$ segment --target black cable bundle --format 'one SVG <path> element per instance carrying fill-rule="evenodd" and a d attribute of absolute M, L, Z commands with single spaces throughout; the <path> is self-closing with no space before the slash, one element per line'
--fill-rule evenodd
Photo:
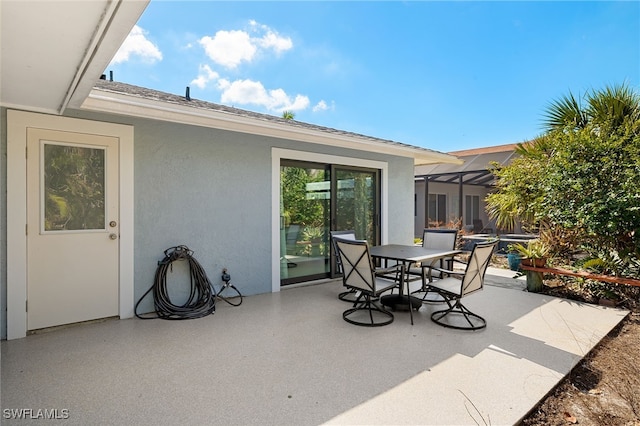
<path fill-rule="evenodd" d="M 153 285 L 145 293 L 135 305 L 135 316 L 141 319 L 151 319 L 156 317 L 143 317 L 138 314 L 138 305 L 153 289 L 153 298 L 157 318 L 169 320 L 179 320 L 201 318 L 214 313 L 216 296 L 214 289 L 203 268 L 193 256 L 193 251 L 183 245 L 172 247 L 164 251 L 165 257 L 158 264 Z M 167 272 L 172 266 L 172 262 L 186 260 L 189 264 L 191 285 L 189 299 L 182 305 L 176 305 L 171 302 L 168 292 L 166 277 Z"/>
<path fill-rule="evenodd" d="M 230 283 L 231 278 L 227 271 L 226 267 L 222 273 L 221 277 L 223 284 L 216 296 L 230 305 L 235 306 L 239 306 L 242 304 L 243 298 L 242 294 L 240 292 L 234 285 Z M 226 292 L 224 291 L 229 289 L 234 291 L 230 291 L 231 295 L 227 296 L 221 295 Z"/>

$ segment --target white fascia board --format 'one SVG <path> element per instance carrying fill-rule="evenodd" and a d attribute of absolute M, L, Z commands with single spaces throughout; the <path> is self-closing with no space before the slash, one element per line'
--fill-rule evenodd
<path fill-rule="evenodd" d="M 63 112 L 67 107 L 78 108 L 91 91 L 95 80 L 105 69 L 113 58 L 148 5 L 151 0 L 118 0 L 107 2 L 99 23 L 88 46 L 84 56 L 74 75 L 72 84 L 67 93 L 60 111 Z"/>
<path fill-rule="evenodd" d="M 373 152 L 397 156 L 413 158 L 415 165 L 439 163 L 461 164 L 460 160 L 448 154 L 433 152 L 398 144 L 372 141 L 352 136 L 293 126 L 252 117 L 246 117 L 221 111 L 203 109 L 115 93 L 93 90 L 80 109 L 166 121 L 271 137 Z"/>

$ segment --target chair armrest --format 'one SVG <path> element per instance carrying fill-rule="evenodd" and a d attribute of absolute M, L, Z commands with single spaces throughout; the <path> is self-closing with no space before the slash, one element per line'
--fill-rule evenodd
<path fill-rule="evenodd" d="M 431 269 L 450 275 L 464 275 L 464 271 L 457 271 L 446 269 L 447 268 L 432 267 Z"/>
<path fill-rule="evenodd" d="M 405 271 L 405 266 L 402 264 L 397 264 L 391 267 L 381 268 L 377 268 L 374 272 L 375 276 L 378 277 L 399 282 L 403 282 Z"/>
<path fill-rule="evenodd" d="M 461 260 L 454 258 L 450 261 L 455 262 L 456 262 L 466 266 L 467 264 L 468 263 Z"/>
<path fill-rule="evenodd" d="M 440 272 L 442 278 L 446 274 L 449 276 L 455 276 L 462 277 L 465 275 L 465 271 L 457 271 L 451 270 L 444 268 L 434 267 L 430 267 L 428 273 L 428 279 L 430 283 L 432 280 L 432 271 L 436 271 Z"/>
<path fill-rule="evenodd" d="M 379 268 L 375 268 L 375 275 L 382 275 L 390 273 L 397 273 L 404 270 L 404 265 L 400 264 L 397 264 L 391 267 Z"/>

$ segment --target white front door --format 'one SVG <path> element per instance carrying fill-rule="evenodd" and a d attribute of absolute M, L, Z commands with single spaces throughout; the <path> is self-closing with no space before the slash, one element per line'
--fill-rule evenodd
<path fill-rule="evenodd" d="M 119 315 L 119 187 L 118 138 L 91 134 L 32 128 L 27 128 L 27 329 L 31 330 Z"/>

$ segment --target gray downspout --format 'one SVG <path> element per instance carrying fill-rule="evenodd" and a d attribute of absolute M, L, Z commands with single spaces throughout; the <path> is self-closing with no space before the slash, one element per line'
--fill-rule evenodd
<path fill-rule="evenodd" d="M 458 218 L 461 220 L 460 224 L 462 227 L 464 223 L 463 216 L 463 175 L 462 173 L 458 173 L 459 185 L 459 213 Z"/>
<path fill-rule="evenodd" d="M 429 178 L 428 176 L 424 176 L 425 186 L 424 194 L 425 198 L 424 203 L 424 228 L 428 228 L 429 226 L 429 212 L 428 208 L 429 190 Z"/>

